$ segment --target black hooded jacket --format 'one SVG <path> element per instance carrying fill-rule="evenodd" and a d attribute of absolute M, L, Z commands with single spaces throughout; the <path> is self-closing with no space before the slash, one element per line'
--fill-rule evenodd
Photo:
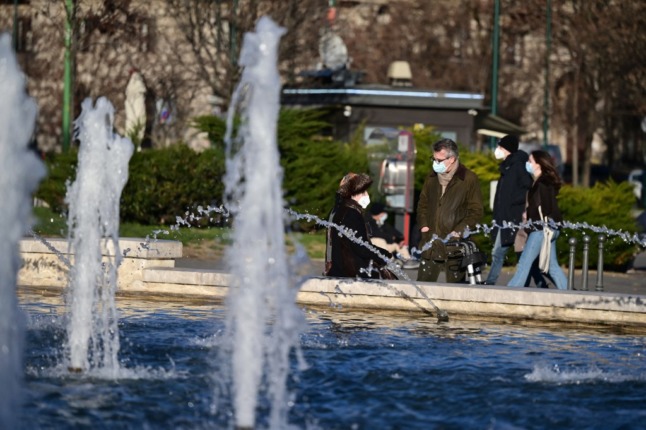
<path fill-rule="evenodd" d="M 521 150 L 512 153 L 500 164 L 499 168 L 501 176 L 498 183 L 494 200 L 493 219 L 497 225 L 501 225 L 505 222 L 512 223 L 518 225 L 522 220 L 522 215 L 525 209 L 526 205 L 527 194 L 532 185 L 532 177 L 526 170 L 525 165 L 529 158 L 528 154 Z M 511 246 L 514 242 L 515 236 L 518 229 L 504 228 L 501 231 L 501 246 Z M 499 229 L 496 226 L 492 231 L 492 240 L 494 242 Z"/>

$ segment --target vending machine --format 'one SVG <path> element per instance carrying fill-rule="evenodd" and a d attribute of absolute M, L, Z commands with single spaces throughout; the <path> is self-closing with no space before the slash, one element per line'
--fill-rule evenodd
<path fill-rule="evenodd" d="M 395 227 L 403 232 L 406 244 L 409 244 L 409 239 L 411 223 L 411 215 L 414 210 L 414 168 L 416 153 L 416 148 L 412 133 L 408 131 L 400 131 L 398 137 L 396 150 L 386 156 L 382 162 L 379 177 L 379 190 L 385 197 L 386 205 L 395 215 Z"/>

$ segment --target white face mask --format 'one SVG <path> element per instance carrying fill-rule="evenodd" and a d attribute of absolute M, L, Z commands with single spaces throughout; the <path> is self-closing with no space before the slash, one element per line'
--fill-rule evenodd
<path fill-rule="evenodd" d="M 377 221 L 378 225 L 383 225 L 387 219 L 389 214 L 385 213 L 384 214 L 380 216 L 379 220 Z"/>
<path fill-rule="evenodd" d="M 370 203 L 370 199 L 368 195 L 363 195 L 357 202 L 363 209 L 367 208 L 367 207 Z"/>
<path fill-rule="evenodd" d="M 495 150 L 494 152 L 494 156 L 497 160 L 501 160 L 505 158 L 506 158 L 506 156 L 502 148 L 498 146 Z"/>
<path fill-rule="evenodd" d="M 441 162 L 433 161 L 433 169 L 436 173 L 441 174 L 445 173 L 447 169 L 445 162 L 446 160 Z"/>

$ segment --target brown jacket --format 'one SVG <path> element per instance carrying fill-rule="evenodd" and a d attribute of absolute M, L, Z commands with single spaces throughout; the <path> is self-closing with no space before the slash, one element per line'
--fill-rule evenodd
<path fill-rule="evenodd" d="M 326 276 L 343 277 L 380 278 L 377 269 L 386 265 L 383 256 L 388 259 L 392 257 L 391 253 L 382 249 L 378 249 L 379 254 L 339 233 L 336 228 L 328 227 L 327 246 L 330 252 L 330 259 L 326 254 Z M 362 208 L 353 200 L 348 198 L 344 199 L 339 197 L 331 214 L 331 222 L 354 232 L 357 238 L 366 244 L 370 244 L 370 240 L 367 227 Z M 374 269 L 370 274 L 367 270 L 371 264 Z"/>
<path fill-rule="evenodd" d="M 439 182 L 438 174 L 433 171 L 427 176 L 421 192 L 417 208 L 417 221 L 419 228 L 429 227 L 429 231 L 422 234 L 420 249 L 435 235 L 444 240 L 453 230 L 461 234 L 468 227 L 473 230 L 482 219 L 484 211 L 479 181 L 475 173 L 460 164 L 442 197 L 442 188 Z M 422 254 L 422 258 L 429 259 L 444 259 L 442 247 L 434 246 Z"/>

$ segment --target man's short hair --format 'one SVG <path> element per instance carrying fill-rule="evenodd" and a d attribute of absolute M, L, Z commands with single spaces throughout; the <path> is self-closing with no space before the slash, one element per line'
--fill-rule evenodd
<path fill-rule="evenodd" d="M 433 144 L 433 151 L 438 152 L 442 150 L 446 150 L 448 156 L 453 156 L 459 159 L 459 153 L 457 144 L 452 140 L 447 138 L 443 138 Z"/>

